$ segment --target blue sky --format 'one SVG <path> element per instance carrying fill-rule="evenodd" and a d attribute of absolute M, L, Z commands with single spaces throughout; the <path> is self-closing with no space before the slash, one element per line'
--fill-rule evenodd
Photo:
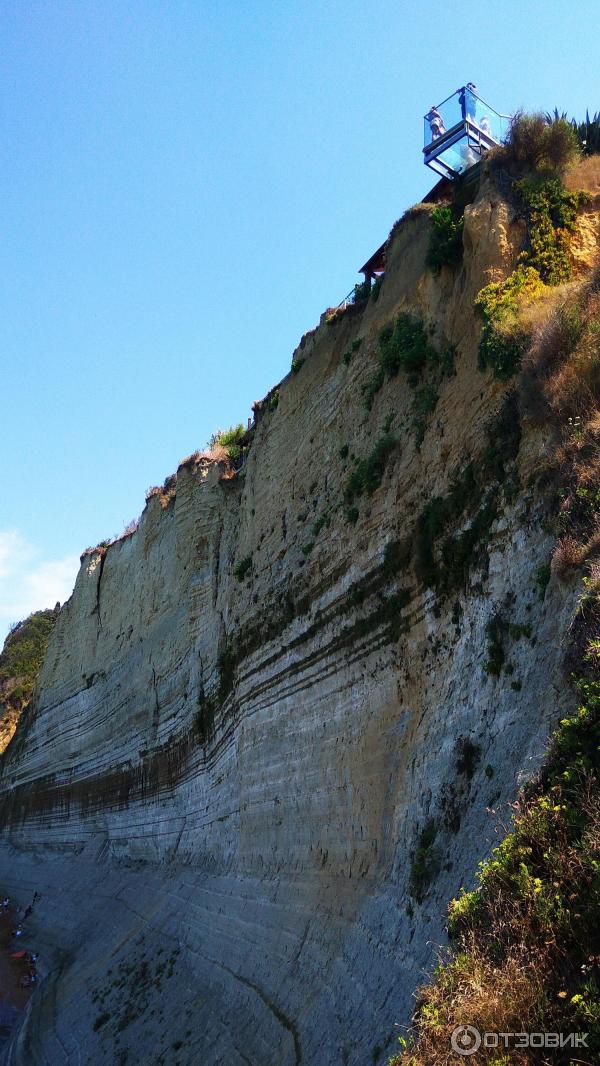
<path fill-rule="evenodd" d="M 597 45 L 600 17 L 597 0 L 427 3 L 343 1 L 92 0 L 0 0 L 3 52 L 0 76 L 1 146 L 0 337 L 2 358 L 0 548 L 0 629 L 29 611 L 67 597 L 82 549 L 120 531 L 143 507 L 145 490 L 174 470 L 180 458 L 205 443 L 214 429 L 247 418 L 251 405 L 287 372 L 293 348 L 328 305 L 338 303 L 357 280 L 356 269 L 383 240 L 395 219 L 434 183 L 421 162 L 422 113 L 469 79 L 498 110 L 563 108 L 576 115 L 598 108 Z"/>

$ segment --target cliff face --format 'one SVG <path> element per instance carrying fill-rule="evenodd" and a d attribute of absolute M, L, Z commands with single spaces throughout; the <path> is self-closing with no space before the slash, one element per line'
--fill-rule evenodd
<path fill-rule="evenodd" d="M 540 764 L 549 730 L 572 701 L 561 675 L 560 644 L 572 616 L 574 591 L 553 576 L 544 590 L 538 577 L 549 561 L 552 538 L 544 529 L 545 499 L 536 487 L 548 444 L 541 433 L 521 424 L 506 388 L 476 369 L 480 325 L 472 309 L 481 286 L 505 277 L 516 263 L 523 231 L 499 192 L 486 182 L 465 213 L 463 265 L 434 277 L 424 264 L 431 224 L 426 207 L 411 213 L 395 231 L 379 298 L 321 325 L 295 353 L 301 368 L 282 382 L 277 399 L 262 408 L 242 475 L 223 478 L 223 466 L 193 459 L 178 469 L 175 497 L 164 507 L 152 497 L 133 536 L 83 558 L 73 597 L 59 614 L 33 705 L 4 758 L 2 887 L 19 899 L 41 892 L 29 933 L 49 974 L 9 1055 L 9 1062 L 165 1062 L 269 1065 L 385 1062 L 391 1050 L 380 1038 L 411 1015 L 413 992 L 443 938 L 446 905 L 494 844 L 496 823 L 488 808 L 505 810 L 522 779 Z M 384 381 L 368 411 L 361 388 L 373 377 L 379 332 L 403 311 L 422 320 L 438 353 L 455 346 L 455 375 L 436 378 L 437 406 L 415 433 L 415 394 L 403 372 Z M 432 498 L 449 499 L 469 462 L 481 496 L 455 509 L 445 532 L 465 549 L 450 582 L 426 580 L 428 529 L 438 566 L 442 545 L 425 518 Z M 382 438 L 381 484 L 368 495 L 343 494 L 355 461 L 371 458 Z M 500 645 L 511 670 L 494 673 L 494 653 Z M 358 338 L 363 342 L 346 362 L 341 358 Z"/>

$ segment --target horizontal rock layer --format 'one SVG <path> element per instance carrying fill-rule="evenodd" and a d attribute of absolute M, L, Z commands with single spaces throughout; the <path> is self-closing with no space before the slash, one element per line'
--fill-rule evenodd
<path fill-rule="evenodd" d="M 497 818 L 543 756 L 549 728 L 569 704 L 558 650 L 572 614 L 573 597 L 553 579 L 542 594 L 535 575 L 548 561 L 551 541 L 543 526 L 544 502 L 531 487 L 512 493 L 500 486 L 483 553 L 449 597 L 436 597 L 415 570 L 416 520 L 431 497 L 447 494 L 455 473 L 483 455 L 499 424 L 519 418 L 505 403 L 506 387 L 491 383 L 475 369 L 479 324 L 473 314 L 474 296 L 484 283 L 505 276 L 516 261 L 520 231 L 501 195 L 486 185 L 465 214 L 465 264 L 436 278 L 424 266 L 430 223 L 426 207 L 412 213 L 394 233 L 380 298 L 320 326 L 295 353 L 304 362 L 261 413 L 242 475 L 224 479 L 221 466 L 191 461 L 178 470 L 175 498 L 164 507 L 152 497 L 133 536 L 84 557 L 73 596 L 58 618 L 36 698 L 4 760 L 2 783 L 2 886 L 19 900 L 42 893 L 28 930 L 48 975 L 8 1056 L 10 1063 L 189 1063 L 270 1066 L 384 1063 L 412 1010 L 414 990 L 443 940 L 445 907 L 495 841 Z M 414 432 L 414 394 L 403 373 L 385 382 L 368 412 L 361 388 L 374 373 L 378 332 L 402 309 L 422 318 L 438 351 L 456 345 L 456 375 L 443 381 L 419 451 Z M 396 436 L 379 489 L 357 501 L 358 522 L 347 521 L 344 485 L 356 459 L 366 458 L 385 432 Z M 513 484 L 532 485 L 547 444 L 523 426 L 520 447 L 507 461 Z M 530 634 L 506 639 L 512 673 L 489 674 L 489 621 L 498 613 Z M 414 859 L 424 827 L 436 826 L 425 883 L 415 886 Z M 363 342 L 346 365 L 340 356 L 360 337 Z M 252 561 L 242 581 L 234 573 L 242 560 Z M 405 565 L 389 565 L 392 558 L 402 544 Z"/>

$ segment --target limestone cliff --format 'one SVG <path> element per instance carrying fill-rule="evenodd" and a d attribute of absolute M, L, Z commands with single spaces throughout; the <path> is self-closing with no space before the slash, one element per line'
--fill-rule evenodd
<path fill-rule="evenodd" d="M 2 888 L 19 899 L 42 893 L 29 933 L 48 975 L 7 1058 L 11 1063 L 188 1063 L 272 1066 L 384 1063 L 391 1052 L 381 1039 L 412 1013 L 413 993 L 443 939 L 446 905 L 494 844 L 497 823 L 489 808 L 502 811 L 543 757 L 548 731 L 573 700 L 561 673 L 561 641 L 572 617 L 575 589 L 553 575 L 543 588 L 553 539 L 546 526 L 547 499 L 540 483 L 549 444 L 546 434 L 521 421 L 509 387 L 476 368 L 481 322 L 473 311 L 476 293 L 515 268 L 524 226 L 490 177 L 464 210 L 463 263 L 436 276 L 426 266 L 431 207 L 422 204 L 394 228 L 379 296 L 322 322 L 295 352 L 294 369 L 259 409 L 243 467 L 235 474 L 199 455 L 180 465 L 172 492 L 150 498 L 136 531 L 116 544 L 84 555 L 74 594 L 59 614 L 33 703 L 4 758 L 2 773 Z M 372 386 L 382 330 L 403 315 L 420 327 L 432 357 L 416 388 L 403 370 Z M 493 668 L 495 633 L 501 621 L 508 672 Z M 587 241 L 598 221 L 590 207 L 581 225 Z M 590 263 L 583 236 L 578 246 L 582 272 Z"/>

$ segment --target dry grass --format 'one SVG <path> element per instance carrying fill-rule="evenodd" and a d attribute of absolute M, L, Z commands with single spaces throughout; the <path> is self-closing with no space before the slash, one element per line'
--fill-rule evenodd
<path fill-rule="evenodd" d="M 182 459 L 179 464 L 179 468 L 185 467 L 190 468 L 214 462 L 226 462 L 228 458 L 228 454 L 226 448 L 219 444 L 215 443 L 206 449 L 199 449 Z"/>
<path fill-rule="evenodd" d="M 564 579 L 578 567 L 580 563 L 580 546 L 576 538 L 571 535 L 566 535 L 558 541 L 552 556 L 552 569 L 559 577 Z"/>
<path fill-rule="evenodd" d="M 589 561 L 597 558 L 600 553 L 600 518 L 597 518 L 593 528 L 587 538 L 581 546 L 580 565 Z"/>
<path fill-rule="evenodd" d="M 176 474 L 167 476 L 162 486 L 153 486 L 148 489 L 146 493 L 146 504 L 153 498 L 157 497 L 159 501 L 160 505 L 163 509 L 167 508 L 176 495 Z"/>
<path fill-rule="evenodd" d="M 594 526 L 586 538 L 582 541 L 571 534 L 567 534 L 558 541 L 552 556 L 552 569 L 560 578 L 564 578 L 570 573 L 592 561 L 597 562 L 597 558 L 600 554 L 600 519 L 596 519 Z"/>
<path fill-rule="evenodd" d="M 562 792 L 562 786 L 549 783 L 549 794 L 541 790 L 529 800 L 520 797 L 514 834 L 483 876 L 480 912 L 463 920 L 457 952 L 438 968 L 434 982 L 420 990 L 417 1010 L 406 1050 L 391 1061 L 393 1066 L 453 1066 L 459 1060 L 451 1045 L 452 1032 L 459 1026 L 474 1026 L 480 1033 L 559 1032 L 595 1030 L 597 953 L 596 909 L 598 897 L 595 869 L 600 853 L 600 806 L 595 775 L 579 777 L 575 790 Z M 503 1059 L 498 1048 L 482 1049 L 467 1060 L 475 1064 L 524 1064 L 573 1061 L 560 1057 L 549 1059 L 535 1052 L 510 1048 Z M 582 1016 L 576 1000 L 588 1002 L 595 1015 Z M 573 834 L 571 818 L 576 811 L 582 828 L 581 835 Z M 557 766 L 557 779 L 561 781 L 564 762 Z M 593 1052 L 581 1062 L 597 1062 Z"/>
<path fill-rule="evenodd" d="M 574 166 L 569 169 L 564 178 L 564 183 L 569 191 L 578 191 L 582 190 L 587 192 L 594 196 L 600 195 L 600 154 L 582 157 Z"/>
<path fill-rule="evenodd" d="M 541 318 L 534 330 L 532 345 L 524 360 L 519 384 L 521 413 L 540 422 L 552 421 L 568 432 L 576 421 L 579 427 L 595 421 L 600 404 L 600 294 L 597 290 L 597 271 L 585 285 L 564 287 L 560 294 L 560 302 L 546 319 Z"/>
<path fill-rule="evenodd" d="M 391 1061 L 399 1066 L 456 1066 L 458 1058 L 451 1045 L 452 1032 L 459 1026 L 472 1026 L 481 1032 L 520 1032 L 534 1026 L 545 1001 L 544 981 L 547 967 L 537 951 L 533 953 L 524 945 L 518 945 L 501 966 L 494 964 L 480 950 L 471 937 L 465 950 L 449 966 L 446 971 L 440 971 L 437 983 L 422 989 L 418 1010 L 424 1025 L 419 1027 L 419 1050 Z M 497 1052 L 491 1051 L 486 1055 L 482 1052 L 467 1061 L 474 1062 L 491 1061 Z M 512 1049 L 510 1063 L 525 1063 L 528 1059 L 517 1057 L 518 1053 Z"/>
<path fill-rule="evenodd" d="M 588 422 L 596 417 L 600 400 L 600 332 L 595 329 L 586 333 L 573 353 L 567 358 L 562 366 L 547 381 L 545 391 L 551 411 L 561 423 L 568 419 Z"/>

